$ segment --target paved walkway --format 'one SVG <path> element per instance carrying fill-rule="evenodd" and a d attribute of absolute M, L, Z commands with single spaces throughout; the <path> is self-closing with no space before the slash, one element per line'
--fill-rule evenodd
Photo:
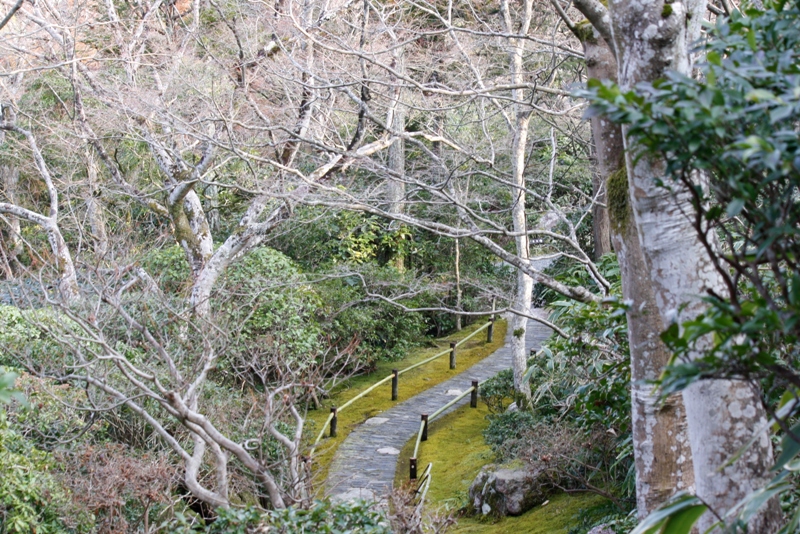
<path fill-rule="evenodd" d="M 453 399 L 455 389 L 460 393 L 469 388 L 472 380 L 482 381 L 511 366 L 512 361 L 510 342 L 511 330 L 509 327 L 504 346 L 486 358 L 452 378 L 421 393 L 366 421 L 350 433 L 338 449 L 331 465 L 327 481 L 327 489 L 334 500 L 348 500 L 358 498 L 379 500 L 388 494 L 394 480 L 399 450 L 419 431 L 421 413 L 432 413 Z M 534 321 L 529 321 L 526 330 L 527 349 L 540 349 L 542 342 L 551 334 L 548 328 Z M 469 402 L 469 395 L 446 411 L 443 415 Z"/>

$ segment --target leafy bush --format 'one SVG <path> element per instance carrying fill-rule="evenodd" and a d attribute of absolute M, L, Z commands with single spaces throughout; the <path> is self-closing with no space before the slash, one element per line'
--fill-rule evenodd
<path fill-rule="evenodd" d="M 298 267 L 286 255 L 267 247 L 259 247 L 249 253 L 226 272 L 218 289 L 214 295 L 221 321 L 230 327 L 236 338 L 227 355 L 229 361 L 241 372 L 250 370 L 263 377 L 269 375 L 273 367 L 280 365 L 288 365 L 299 371 L 312 364 L 321 350 L 321 328 L 317 321 L 317 315 L 320 302 L 317 293 L 307 284 Z"/>
<path fill-rule="evenodd" d="M 241 509 L 218 509 L 218 518 L 207 526 L 194 525 L 186 516 L 180 515 L 169 525 L 168 530 L 171 534 L 188 534 L 200 531 L 210 534 L 253 534 L 263 532 L 275 532 L 281 534 L 317 533 L 324 534 L 350 533 L 355 534 L 391 534 L 388 522 L 381 512 L 376 511 L 374 503 L 359 501 L 334 504 L 328 501 L 318 501 L 308 510 L 290 507 L 282 510 L 264 512 L 252 507 Z"/>
<path fill-rule="evenodd" d="M 490 446 L 501 462 L 515 457 L 523 445 L 523 438 L 527 437 L 531 428 L 537 423 L 537 419 L 531 412 L 515 410 L 489 416 L 489 423 L 483 434 L 485 442 Z"/>
<path fill-rule="evenodd" d="M 20 392 L 14 390 L 15 381 L 19 375 L 13 372 L 7 372 L 4 368 L 0 367 L 0 406 L 4 404 L 8 404 L 15 399 L 20 402 L 24 402 L 24 396 L 22 396 Z"/>
<path fill-rule="evenodd" d="M 365 299 L 361 281 L 357 276 L 351 276 L 329 280 L 317 286 L 321 300 L 326 304 L 321 310 L 323 316 L 320 320 L 328 334 L 329 343 L 341 348 L 350 347 L 356 352 L 360 360 L 367 363 L 383 360 L 394 360 L 404 356 L 409 350 L 424 340 L 428 326 L 424 316 L 419 313 L 408 313 L 390 304 L 370 298 Z M 392 280 L 402 276 L 391 267 L 379 268 L 364 267 L 361 272 L 369 284 L 392 284 Z M 404 300 L 400 302 L 414 308 L 418 304 L 418 300 Z"/>
<path fill-rule="evenodd" d="M 142 257 L 141 265 L 157 282 L 163 291 L 176 294 L 187 290 L 191 281 L 191 274 L 185 253 L 181 247 L 177 245 L 150 250 Z"/>
<path fill-rule="evenodd" d="M 0 498 L 0 532 L 12 534 L 27 534 L 31 532 L 37 532 L 42 534 L 72 532 L 90 532 L 91 518 L 70 508 L 70 497 L 50 473 L 53 463 L 51 456 L 35 448 L 10 426 L 4 411 L 0 411 Z"/>
<path fill-rule="evenodd" d="M 504 412 L 514 397 L 513 369 L 507 369 L 500 372 L 488 379 L 480 386 L 479 393 L 481 398 L 486 404 L 490 412 L 497 414 Z"/>

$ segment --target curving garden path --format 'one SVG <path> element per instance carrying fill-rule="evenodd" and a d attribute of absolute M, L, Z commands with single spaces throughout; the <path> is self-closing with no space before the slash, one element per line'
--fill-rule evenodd
<path fill-rule="evenodd" d="M 423 392 L 364 422 L 348 435 L 338 449 L 331 464 L 327 480 L 327 490 L 333 500 L 349 500 L 357 498 L 380 500 L 390 492 L 395 476 L 398 451 L 419 431 L 421 414 L 430 414 L 449 402 L 454 397 L 470 387 L 473 380 L 482 381 L 511 366 L 512 360 L 510 341 L 511 329 L 509 329 L 504 346 L 481 361 L 450 379 Z M 538 349 L 551 332 L 548 328 L 535 321 L 529 321 L 526 330 L 527 349 Z M 443 415 L 469 402 L 469 395 L 441 414 Z M 545 313 L 536 308 L 533 313 Z"/>

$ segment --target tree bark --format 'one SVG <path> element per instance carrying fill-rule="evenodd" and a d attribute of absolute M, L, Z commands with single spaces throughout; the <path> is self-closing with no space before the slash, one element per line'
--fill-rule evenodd
<path fill-rule="evenodd" d="M 628 189 L 621 128 L 601 116 L 591 118 L 591 123 L 597 159 L 596 176 L 602 179 L 609 210 L 604 210 L 609 218 L 609 236 L 614 245 L 620 267 L 624 298 L 632 303 L 627 315 L 631 363 L 632 434 L 636 474 L 637 513 L 641 520 L 679 490 L 693 490 L 694 478 L 683 403 L 680 395 L 675 395 L 662 405 L 658 405 L 656 392 L 647 383 L 658 379 L 663 368 L 670 358 L 670 352 L 657 335 L 662 329 L 655 300 L 628 197 Z M 590 78 L 616 80 L 616 60 L 607 44 L 596 31 L 584 33 L 582 41 L 586 58 L 587 73 Z"/>
<path fill-rule="evenodd" d="M 406 109 L 401 100 L 402 88 L 400 80 L 395 80 L 396 85 L 393 94 L 394 101 L 390 108 L 390 118 L 387 125 L 392 129 L 392 134 L 399 136 L 388 148 L 388 166 L 390 170 L 390 176 L 387 182 L 387 191 L 388 211 L 392 214 L 402 214 L 404 210 L 404 199 L 406 190 L 405 183 L 405 143 L 401 135 L 405 132 Z M 404 70 L 402 52 L 399 48 L 395 54 L 392 65 L 402 74 Z M 393 260 L 397 269 L 402 272 L 405 267 L 402 249 L 396 253 Z"/>
<path fill-rule="evenodd" d="M 97 166 L 92 149 L 87 147 L 86 153 L 87 175 L 87 188 L 85 200 L 88 218 L 92 235 L 95 255 L 99 259 L 105 257 L 108 251 L 108 235 L 106 229 L 106 222 L 102 204 L 99 200 L 100 188 L 98 183 Z"/>
<path fill-rule="evenodd" d="M 7 234 L 9 239 L 4 244 L 5 260 L 7 267 L 7 278 L 13 278 L 14 274 L 14 262 L 16 258 L 22 251 L 22 245 L 20 221 L 16 216 L 8 215 L 6 219 L 8 226 Z M 6 165 L 0 165 L 0 176 L 2 185 L 6 200 L 11 204 L 17 204 L 16 192 L 18 187 L 19 172 L 16 168 Z"/>
<path fill-rule="evenodd" d="M 40 226 L 45 232 L 53 254 L 55 258 L 58 277 L 58 288 L 61 299 L 67 304 L 74 303 L 79 297 L 79 287 L 72 257 L 58 225 L 59 207 L 59 200 L 58 193 L 48 167 L 44 159 L 32 132 L 23 129 L 8 121 L 0 122 L 0 130 L 13 132 L 25 137 L 33 156 L 33 161 L 48 194 L 48 204 L 47 215 L 43 215 L 10 203 L 0 202 L 0 213 L 5 213 L 18 218 Z"/>
<path fill-rule="evenodd" d="M 610 173 L 616 169 L 622 160 L 622 148 L 621 131 L 600 117 L 593 117 L 591 121 L 595 156 L 597 163 L 592 179 L 594 204 L 593 209 L 593 228 L 595 260 L 611 251 L 611 225 L 607 205 L 607 193 L 606 182 Z M 578 35 L 582 42 L 587 69 L 587 77 L 597 79 L 616 80 L 616 60 L 609 46 L 596 29 L 587 26 L 582 33 Z"/>
<path fill-rule="evenodd" d="M 514 89 L 511 96 L 514 101 L 514 114 L 513 137 L 511 149 L 512 177 L 511 181 L 514 187 L 512 191 L 512 222 L 515 235 L 516 254 L 522 262 L 530 264 L 529 239 L 527 232 L 525 177 L 526 151 L 531 109 L 524 104 L 524 90 Z M 517 400 L 520 405 L 528 405 L 531 396 L 530 385 L 523 377 L 527 369 L 527 359 L 526 334 L 527 318 L 520 315 L 514 315 L 511 322 L 512 332 L 512 363 L 514 379 L 514 386 L 518 396 Z M 524 61 L 525 41 L 518 38 L 511 38 L 509 42 L 508 52 L 510 65 L 511 83 L 522 85 L 524 81 Z M 514 301 L 514 309 L 526 314 L 530 312 L 533 284 L 533 279 L 522 270 L 518 269 L 516 291 Z M 532 0 L 525 0 L 520 27 L 517 31 L 522 35 L 527 35 L 532 17 Z M 516 30 L 512 25 L 511 11 L 508 1 L 504 1 L 501 6 L 507 33 L 512 33 Z"/>
<path fill-rule="evenodd" d="M 660 329 L 664 330 L 675 321 L 691 319 L 705 308 L 698 298 L 709 290 L 722 290 L 722 283 L 706 254 L 687 215 L 692 213 L 691 201 L 686 194 L 672 194 L 656 182 L 665 175 L 664 161 L 636 157 L 635 147 L 624 132 L 629 197 L 650 284 Z M 688 423 L 697 495 L 721 515 L 751 491 L 765 484 L 772 459 L 771 445 L 766 431 L 736 463 L 724 469 L 718 469 L 753 437 L 753 430 L 765 428 L 766 419 L 759 392 L 746 383 L 733 380 L 703 381 L 688 388 L 683 395 Z M 625 91 L 639 82 L 659 79 L 669 68 L 690 75 L 690 45 L 700 37 L 699 30 L 705 9 L 705 2 L 694 0 L 665 4 L 660 1 L 618 0 L 610 5 L 618 68 L 618 82 Z M 774 506 L 770 506 L 750 524 L 752 532 L 766 533 L 773 530 Z M 700 519 L 698 528 L 704 532 L 716 519 L 709 512 Z M 701 356 L 703 347 L 698 347 L 697 357 Z"/>
<path fill-rule="evenodd" d="M 456 299 L 455 306 L 456 310 L 460 310 L 462 302 L 461 275 L 460 277 L 460 241 L 457 237 L 454 241 L 455 249 L 455 283 Z M 455 316 L 455 327 L 456 331 L 461 331 L 462 327 L 462 319 L 461 315 L 457 313 Z"/>

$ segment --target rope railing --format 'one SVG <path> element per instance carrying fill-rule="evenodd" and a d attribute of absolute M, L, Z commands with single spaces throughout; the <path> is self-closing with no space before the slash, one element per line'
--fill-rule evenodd
<path fill-rule="evenodd" d="M 394 369 L 391 374 L 383 378 L 339 407 L 331 407 L 331 412 L 322 427 L 309 452 L 309 458 L 313 458 L 314 453 L 319 443 L 322 439 L 327 429 L 330 428 L 330 437 L 336 437 L 337 431 L 338 413 L 388 381 L 392 381 L 391 397 L 393 401 L 398 399 L 398 380 L 400 375 L 433 361 L 445 355 L 450 353 L 450 369 L 456 369 L 456 348 L 465 343 L 480 332 L 487 330 L 487 343 L 493 342 L 494 317 L 490 317 L 487 323 L 478 328 L 460 341 L 450 343 L 450 348 L 405 368 L 401 370 Z"/>
<path fill-rule="evenodd" d="M 420 478 L 420 482 L 415 492 L 415 498 L 417 502 L 414 511 L 414 517 L 418 520 L 421 516 L 422 511 L 427 493 L 431 483 L 431 477 L 432 463 L 429 463 Z"/>
<path fill-rule="evenodd" d="M 421 414 L 420 430 L 418 431 L 416 440 L 412 455 L 409 459 L 409 478 L 414 481 L 417 477 L 417 466 L 419 449 L 421 442 L 428 440 L 428 425 L 437 417 L 468 395 L 471 395 L 470 404 L 470 408 L 477 408 L 477 403 L 479 388 L 486 380 L 480 382 L 476 381 L 472 381 L 472 386 L 438 409 L 430 415 L 426 414 Z"/>
<path fill-rule="evenodd" d="M 429 489 L 431 481 L 431 477 L 432 463 L 429 463 L 426 468 L 421 477 L 421 481 L 416 491 L 418 498 L 418 506 L 422 506 L 423 503 Z"/>

